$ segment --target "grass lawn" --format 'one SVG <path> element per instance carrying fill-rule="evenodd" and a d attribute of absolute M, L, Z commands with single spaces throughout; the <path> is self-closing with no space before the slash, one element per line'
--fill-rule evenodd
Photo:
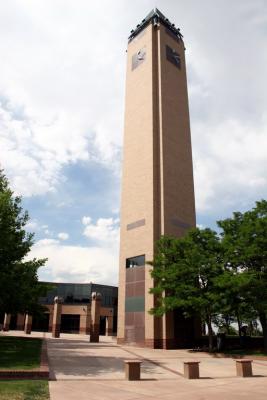
<path fill-rule="evenodd" d="M 49 394 L 48 381 L 40 380 L 14 380 L 12 381 L 0 381 L 0 400 L 49 400 Z"/>
<path fill-rule="evenodd" d="M 40 358 L 42 342 L 42 339 L 34 338 L 25 338 L 17 337 L 1 336 L 0 334 L 0 369 L 29 369 L 38 368 L 40 364 Z"/>

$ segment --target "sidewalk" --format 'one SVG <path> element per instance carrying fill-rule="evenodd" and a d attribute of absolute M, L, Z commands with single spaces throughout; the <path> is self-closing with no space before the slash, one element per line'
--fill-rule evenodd
<path fill-rule="evenodd" d="M 90 343 L 87 336 L 62 334 L 59 339 L 52 339 L 50 334 L 44 334 L 32 333 L 32 336 L 44 336 L 47 340 L 50 374 L 49 384 L 51 400 L 142 400 L 172 400 L 176 399 L 181 400 L 246 400 L 250 399 L 257 400 L 266 400 L 267 392 L 267 361 L 257 360 L 253 361 L 253 378 L 236 378 L 235 363 L 231 358 L 216 358 L 211 355 L 199 353 L 195 354 L 190 353 L 185 350 L 155 350 L 124 346 L 117 346 L 115 341 L 107 337 L 100 337 L 100 344 Z M 141 370 L 141 381 L 125 381 L 124 370 L 124 359 L 139 358 L 143 359 Z M 187 380 L 183 378 L 183 360 L 196 359 L 200 361 L 200 380 Z"/>
<path fill-rule="evenodd" d="M 62 335 L 58 340 L 48 339 L 49 359 L 52 374 L 51 378 L 57 381 L 50 381 L 51 400 L 101 400 L 125 400 L 129 399 L 134 400 L 164 399 L 169 400 L 179 399 L 194 400 L 214 399 L 218 400 L 243 399 L 266 400 L 267 384 L 267 361 L 257 361 L 253 363 L 253 374 L 258 376 L 251 378 L 236 378 L 235 363 L 231 358 L 215 358 L 207 354 L 193 354 L 183 350 L 155 350 L 121 346 L 117 346 L 115 341 L 102 336 L 99 344 L 90 344 L 87 338 L 76 335 Z M 143 359 L 141 374 L 142 380 L 137 382 L 129 382 L 124 380 L 124 359 L 137 358 Z M 196 359 L 201 360 L 200 369 L 201 380 L 187 380 L 183 378 L 183 360 Z"/>

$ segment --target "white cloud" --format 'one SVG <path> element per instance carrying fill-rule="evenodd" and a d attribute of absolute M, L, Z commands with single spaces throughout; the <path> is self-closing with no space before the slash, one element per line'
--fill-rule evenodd
<path fill-rule="evenodd" d="M 194 160 L 195 164 L 194 172 L 196 185 L 196 198 L 197 210 L 201 213 L 214 213 L 228 209 L 233 210 L 238 204 L 238 209 L 249 207 L 251 203 L 263 197 L 267 197 L 267 179 L 266 175 L 267 167 L 267 160 L 266 156 L 267 144 L 267 120 L 263 121 L 261 125 L 257 128 L 245 123 L 241 124 L 239 120 L 225 120 L 221 124 L 213 125 L 201 123 L 194 125 L 194 138 L 196 146 L 199 150 L 195 154 Z"/>
<path fill-rule="evenodd" d="M 33 247 L 34 250 L 41 248 L 45 246 L 49 246 L 53 247 L 59 244 L 59 241 L 55 239 L 51 239 L 45 238 L 46 239 L 42 239 L 36 242 Z M 31 255 L 28 257 L 31 257 L 32 253 Z"/>
<path fill-rule="evenodd" d="M 118 171 L 119 152 L 122 130 L 123 87 L 124 63 L 117 63 L 118 55 L 123 54 L 124 40 L 117 40 L 118 34 L 112 21 L 106 13 L 103 16 L 102 7 L 88 5 L 79 10 L 74 2 L 66 3 L 48 1 L 41 6 L 34 2 L 26 3 L 9 1 L 0 17 L 0 34 L 6 38 L 0 44 L 0 51 L 2 55 L 0 79 L 0 134 L 1 164 L 5 169 L 17 193 L 27 196 L 40 195 L 57 190 L 59 183 L 63 181 L 62 168 L 67 164 L 92 160 L 103 164 L 114 171 Z M 107 36 L 99 23 L 100 19 L 107 29 L 111 29 L 112 34 Z M 102 51 L 105 48 L 112 48 L 111 52 Z M 114 85 L 109 84 L 116 81 L 121 83 Z M 97 31 L 98 41 L 94 40 Z M 110 69 L 110 62 L 115 67 Z"/>
<path fill-rule="evenodd" d="M 69 234 L 65 232 L 61 232 L 57 235 L 60 240 L 67 240 L 69 238 Z"/>
<path fill-rule="evenodd" d="M 119 228 L 117 219 L 109 218 L 99 218 L 95 224 L 91 223 L 87 223 L 87 224 L 84 230 L 84 235 L 90 239 L 100 242 L 104 243 L 106 245 L 111 245 L 113 246 L 117 244 L 119 240 Z"/>
<path fill-rule="evenodd" d="M 37 230 L 38 228 L 38 221 L 36 220 L 32 220 L 26 223 L 28 224 L 25 225 L 25 229 L 32 232 Z"/>
<path fill-rule="evenodd" d="M 13 119 L 11 111 L 1 108 L 0 102 L 0 136 L 1 158 L 1 164 L 7 171 L 11 179 L 16 192 L 25 196 L 29 196 L 35 194 L 42 194 L 50 191 L 54 191 L 60 179 L 59 173 L 61 167 L 61 163 L 54 153 L 39 146 L 35 141 L 33 134 L 34 129 L 30 121 L 24 120 L 18 121 Z"/>
<path fill-rule="evenodd" d="M 197 224 L 197 226 L 196 224 L 197 228 L 201 229 L 205 229 L 205 226 L 202 224 Z"/>
<path fill-rule="evenodd" d="M 95 224 L 91 223 L 91 217 L 85 217 L 87 224 L 84 229 L 84 235 L 95 243 L 90 246 L 77 246 L 64 244 L 59 240 L 46 238 L 38 241 L 32 248 L 29 257 L 48 258 L 47 266 L 41 268 L 39 272 L 39 278 L 44 280 L 78 282 L 90 282 L 110 284 L 118 285 L 119 235 L 119 220 L 111 218 L 99 218 Z"/>
<path fill-rule="evenodd" d="M 87 225 L 88 224 L 92 221 L 91 217 L 87 216 L 84 216 L 82 219 L 82 221 L 83 225 Z"/>
<path fill-rule="evenodd" d="M 45 239 L 38 242 L 34 245 L 30 255 L 30 257 L 44 258 L 48 257 L 47 266 L 40 269 L 39 274 L 40 279 L 55 281 L 82 282 L 80 283 L 93 281 L 97 283 L 118 285 L 118 255 L 117 248 L 89 247 L 73 246 L 61 245 L 58 241 Z"/>
<path fill-rule="evenodd" d="M 57 191 L 60 183 L 64 183 L 63 168 L 68 165 L 81 162 L 86 163 L 93 161 L 101 163 L 113 171 L 118 172 L 122 136 L 127 35 L 154 5 L 153 0 L 137 0 L 129 4 L 124 1 L 94 3 L 88 2 L 79 8 L 74 1 L 65 2 L 48 0 L 44 2 L 9 0 L 3 7 L 0 18 L 0 35 L 6 39 L 0 42 L 1 65 L 0 70 L 0 150 L 1 162 L 17 193 L 27 196 L 42 195 Z M 267 91 L 262 89 L 267 86 L 267 60 L 266 1 L 237 0 L 230 5 L 226 2 L 185 0 L 178 3 L 171 0 L 158 0 L 158 6 L 166 16 L 180 27 L 185 38 L 193 149 L 195 170 L 196 203 L 198 212 L 203 215 L 215 215 L 226 209 L 245 207 L 261 197 L 267 197 L 265 173 L 266 169 Z M 116 229 L 106 221 L 93 224 L 91 220 L 85 221 L 85 235 L 94 240 L 102 236 L 107 242 L 115 241 Z M 58 206 L 66 204 L 64 199 Z"/>
<path fill-rule="evenodd" d="M 40 225 L 39 221 L 36 219 L 32 219 L 34 220 L 30 220 L 25 226 L 25 229 L 30 232 L 34 233 L 38 232 L 40 235 L 40 233 L 44 233 L 47 236 L 53 236 L 53 232 L 52 232 L 48 229 L 48 225 Z"/>

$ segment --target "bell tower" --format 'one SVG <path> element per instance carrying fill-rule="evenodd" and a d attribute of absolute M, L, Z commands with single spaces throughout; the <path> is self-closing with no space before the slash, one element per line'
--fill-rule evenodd
<path fill-rule="evenodd" d="M 195 227 L 195 209 L 192 158 L 184 41 L 180 31 L 156 8 L 131 32 L 128 42 L 127 57 L 126 92 L 121 213 L 120 264 L 119 282 L 118 343 L 125 343 L 148 346 L 154 348 L 167 348 L 183 346 L 189 332 L 193 331 L 186 321 L 172 313 L 161 318 L 156 318 L 147 312 L 154 306 L 154 296 L 148 291 L 154 285 L 150 273 L 151 266 L 145 263 L 153 259 L 155 242 L 163 235 L 183 236 L 188 228 Z"/>

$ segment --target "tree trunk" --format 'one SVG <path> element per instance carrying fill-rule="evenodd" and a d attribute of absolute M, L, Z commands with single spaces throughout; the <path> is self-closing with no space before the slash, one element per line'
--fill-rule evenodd
<path fill-rule="evenodd" d="M 206 334 L 206 324 L 204 321 L 201 325 L 202 329 L 202 335 L 205 336 Z"/>
<path fill-rule="evenodd" d="M 267 352 L 267 320 L 266 315 L 265 313 L 261 313 L 260 312 L 259 317 L 262 327 L 264 343 L 264 351 Z"/>
<path fill-rule="evenodd" d="M 230 324 L 230 318 L 227 316 L 225 316 L 225 322 L 226 328 L 226 332 L 229 336 Z"/>
<path fill-rule="evenodd" d="M 208 334 L 209 348 L 209 352 L 212 352 L 213 348 L 213 332 L 212 328 L 211 319 L 210 317 L 207 318 Z"/>
<path fill-rule="evenodd" d="M 253 321 L 249 321 L 249 335 L 252 336 L 253 336 L 253 332 L 254 328 L 253 325 Z"/>
<path fill-rule="evenodd" d="M 239 338 L 241 338 L 241 331 L 242 321 L 240 319 L 238 314 L 236 315 L 238 327 Z"/>

